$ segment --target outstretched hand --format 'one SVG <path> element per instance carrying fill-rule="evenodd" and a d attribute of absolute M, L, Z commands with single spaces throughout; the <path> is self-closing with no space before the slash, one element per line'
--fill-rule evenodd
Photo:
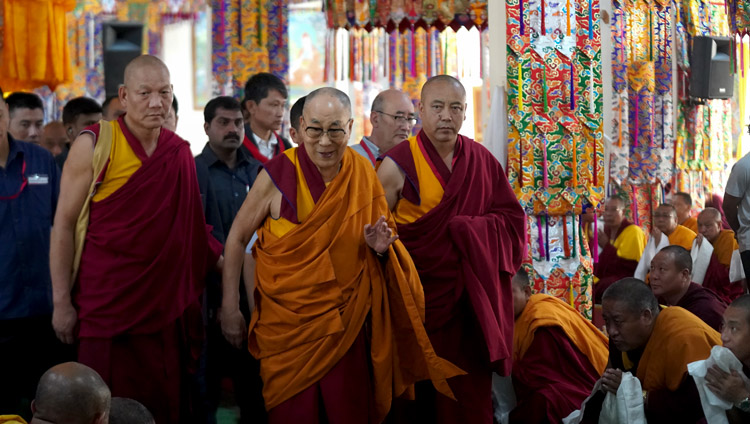
<path fill-rule="evenodd" d="M 388 248 L 394 241 L 398 239 L 398 235 L 395 235 L 386 222 L 385 216 L 381 216 L 375 224 L 366 224 L 364 227 L 364 235 L 367 245 L 377 253 L 382 254 L 386 252 Z"/>

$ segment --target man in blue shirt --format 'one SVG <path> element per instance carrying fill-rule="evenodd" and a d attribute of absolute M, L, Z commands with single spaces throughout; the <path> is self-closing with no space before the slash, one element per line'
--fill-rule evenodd
<path fill-rule="evenodd" d="M 209 139 L 201 154 L 195 158 L 197 173 L 206 222 L 214 227 L 213 235 L 224 244 L 233 221 L 244 201 L 259 171 L 260 163 L 241 147 L 245 133 L 240 103 L 231 97 L 221 96 L 209 101 L 204 110 L 204 128 Z M 206 400 L 204 404 L 206 416 L 201 421 L 214 424 L 221 393 L 221 378 L 232 375 L 237 402 L 240 407 L 240 423 L 252 422 L 261 423 L 266 422 L 266 413 L 262 395 L 262 381 L 259 375 L 259 364 L 246 349 L 236 349 L 223 338 L 217 312 L 221 302 L 221 281 L 218 275 L 208 276 L 204 306 L 207 323 L 207 339 L 204 363 Z M 241 288 L 242 309 L 249 323 L 250 313 L 245 290 Z M 203 411 L 194 411 L 194 415 L 204 415 Z"/>
<path fill-rule="evenodd" d="M 30 419 L 29 403 L 34 397 L 37 383 L 41 375 L 50 367 L 73 356 L 57 340 L 51 325 L 52 302 L 49 264 L 50 232 L 58 198 L 60 172 L 51 154 L 39 145 L 16 140 L 8 133 L 9 121 L 8 105 L 2 100 L 2 91 L 0 88 L 0 223 L 0 324 L 0 376 L 4 377 L 0 389 L 0 412 L 8 414 L 17 414 Z"/>

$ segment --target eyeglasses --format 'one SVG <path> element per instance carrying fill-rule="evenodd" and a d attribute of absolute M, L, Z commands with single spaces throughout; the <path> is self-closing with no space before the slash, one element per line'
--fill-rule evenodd
<path fill-rule="evenodd" d="M 412 125 L 415 125 L 418 119 L 414 116 L 394 115 L 386 113 L 381 111 L 375 110 L 375 112 L 388 116 L 392 118 L 393 118 L 396 123 L 408 123 Z"/>
<path fill-rule="evenodd" d="M 305 128 L 305 133 L 310 139 L 315 140 L 320 139 L 325 133 L 329 140 L 336 142 L 341 141 L 345 138 L 346 134 L 346 130 L 342 129 L 332 129 L 324 130 L 318 127 L 311 127 L 309 126 Z"/>

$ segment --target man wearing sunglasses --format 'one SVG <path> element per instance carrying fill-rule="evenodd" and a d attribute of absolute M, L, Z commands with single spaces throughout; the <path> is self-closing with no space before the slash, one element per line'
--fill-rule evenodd
<path fill-rule="evenodd" d="M 416 122 L 416 117 L 411 99 L 403 92 L 395 89 L 390 89 L 379 93 L 373 101 L 370 116 L 372 131 L 370 137 L 364 137 L 359 144 L 352 146 L 355 151 L 369 160 L 375 167 L 379 157 L 398 144 L 410 137 L 412 129 Z"/>
<path fill-rule="evenodd" d="M 64 346 L 55 339 L 51 324 L 52 306 L 49 260 L 50 232 L 59 194 L 59 171 L 51 154 L 39 145 L 14 139 L 9 133 L 9 110 L 0 90 L 0 223 L 0 326 L 0 374 L 9 384 L 0 385 L 0 411 L 22 415 L 29 419 L 27 402 L 33 399 L 37 382 L 47 368 L 72 357 L 72 350 L 66 358 Z"/>
<path fill-rule="evenodd" d="M 264 399 L 271 423 L 319 423 L 356 423 L 383 422 L 393 398 L 404 394 L 416 380 L 433 378 L 437 388 L 450 396 L 446 378 L 462 372 L 434 354 L 421 321 L 423 298 L 415 267 L 393 229 L 383 191 L 368 161 L 346 147 L 352 129 L 351 106 L 348 96 L 338 89 L 325 87 L 307 95 L 300 122 L 302 143 L 265 163 L 232 225 L 225 247 L 226 260 L 223 277 L 223 292 L 220 319 L 225 337 L 236 346 L 242 346 L 244 333 L 251 353 L 260 360 Z M 256 259 L 255 302 L 249 332 L 239 308 L 238 290 L 243 253 L 255 230 L 259 235 L 253 251 Z"/>

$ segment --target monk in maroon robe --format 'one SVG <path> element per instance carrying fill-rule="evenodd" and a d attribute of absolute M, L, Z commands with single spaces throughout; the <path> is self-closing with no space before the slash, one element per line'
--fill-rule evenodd
<path fill-rule="evenodd" d="M 120 88 L 119 97 L 128 112 L 115 122 L 102 121 L 81 133 L 73 145 L 65 167 L 61 187 L 62 197 L 56 214 L 52 237 L 51 263 L 53 290 L 53 326 L 59 338 L 66 343 L 78 342 L 79 361 L 95 369 L 107 383 L 114 396 L 134 398 L 145 405 L 159 423 L 182 422 L 189 414 L 187 399 L 181 396 L 183 379 L 200 352 L 202 339 L 202 320 L 198 301 L 207 268 L 219 262 L 222 247 L 210 234 L 203 215 L 194 162 L 188 143 L 162 127 L 172 101 L 172 88 L 167 67 L 153 56 L 140 56 L 132 61 L 125 70 L 125 85 Z"/>
<path fill-rule="evenodd" d="M 509 375 L 514 321 L 510 280 L 525 255 L 526 218 L 498 162 L 482 145 L 458 133 L 465 118 L 466 98 L 464 87 L 454 78 L 443 75 L 431 78 L 422 88 L 420 110 L 423 128 L 419 134 L 389 150 L 378 171 L 378 175 L 385 189 L 389 208 L 393 211 L 400 237 L 415 262 L 424 289 L 426 301 L 426 328 L 436 353 L 469 373 L 448 380 L 458 401 L 452 400 L 428 388 L 417 389 L 417 419 L 423 422 L 469 423 L 492 423 L 491 376 L 492 370 Z"/>
<path fill-rule="evenodd" d="M 650 286 L 655 296 L 659 299 L 660 303 L 670 306 L 679 306 L 691 312 L 717 331 L 721 331 L 722 317 L 727 305 L 715 293 L 691 281 L 692 269 L 692 259 L 689 252 L 680 246 L 671 245 L 664 248 L 654 256 L 651 262 L 650 279 Z"/>
<path fill-rule="evenodd" d="M 599 256 L 599 260 L 594 267 L 595 282 L 594 289 L 595 303 L 601 303 L 601 296 L 610 285 L 621 279 L 633 276 L 646 244 L 646 238 L 641 228 L 624 218 L 625 203 L 620 197 L 614 196 L 607 200 L 604 210 L 603 218 L 605 226 L 603 231 L 599 231 L 598 242 L 602 250 Z"/>
<path fill-rule="evenodd" d="M 744 293 L 744 284 L 740 277 L 730 278 L 730 268 L 735 251 L 739 248 L 734 232 L 730 229 L 722 229 L 722 217 L 720 211 L 711 207 L 706 207 L 698 216 L 698 223 L 699 235 L 696 242 L 700 245 L 705 238 L 714 248 L 703 280 L 703 286 L 715 292 L 724 302 L 729 303 Z"/>

